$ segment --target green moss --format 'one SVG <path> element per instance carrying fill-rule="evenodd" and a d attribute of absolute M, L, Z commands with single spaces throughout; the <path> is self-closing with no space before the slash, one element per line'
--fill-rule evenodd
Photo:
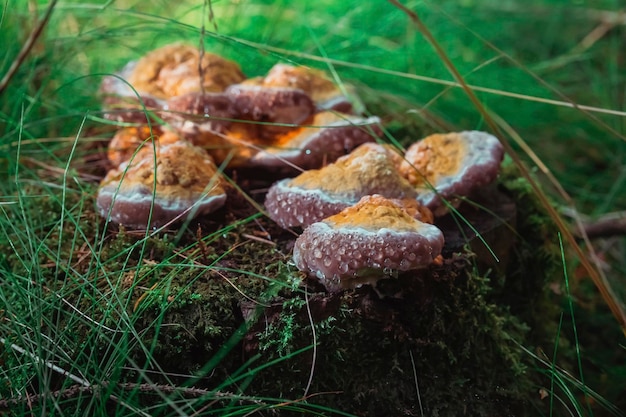
<path fill-rule="evenodd" d="M 494 292 L 493 297 L 497 303 L 509 306 L 511 313 L 523 320 L 533 331 L 530 336 L 533 344 L 549 350 L 555 336 L 558 332 L 557 328 L 559 308 L 559 301 L 549 289 L 549 284 L 562 280 L 562 267 L 558 228 L 549 217 L 527 181 L 522 178 L 519 172 L 508 159 L 504 165 L 500 180 L 502 189 L 515 200 L 517 209 L 516 242 L 513 248 L 513 258 L 507 269 L 503 285 Z"/>
<path fill-rule="evenodd" d="M 488 280 L 465 270 L 469 265 L 465 256 L 460 256 L 451 264 L 416 275 L 406 275 L 399 278 L 404 289 L 404 297 L 400 299 L 381 299 L 368 287 L 340 295 L 323 297 L 319 294 L 310 297 L 311 309 L 318 314 L 314 327 L 317 341 L 313 383 L 308 393 L 331 393 L 314 398 L 316 402 L 362 415 L 419 415 L 417 377 L 420 397 L 427 415 L 458 415 L 461 409 L 469 415 L 491 415 L 527 407 L 531 384 L 519 350 L 515 342 L 525 339 L 527 328 L 506 310 L 487 301 L 490 290 Z M 271 358 L 314 343 L 302 297 L 299 302 L 285 301 L 282 313 L 265 327 L 259 337 L 262 351 Z M 275 366 L 258 375 L 254 383 L 255 388 L 268 395 L 301 396 L 304 392 L 312 364 L 311 350 L 307 353 Z M 321 314 L 321 304 L 331 311 Z"/>
<path fill-rule="evenodd" d="M 537 381 L 520 346 L 545 349 L 554 334 L 554 312 L 545 286 L 560 266 L 553 227 L 523 181 L 507 168 L 500 185 L 518 203 L 516 242 L 505 272 L 479 269 L 472 253 L 463 250 L 448 258 L 444 264 L 381 283 L 381 293 L 400 294 L 398 298 L 381 298 L 368 286 L 336 295 L 326 293 L 314 282 L 307 280 L 289 264 L 292 236 L 269 221 L 243 209 L 236 200 L 211 219 L 198 220 L 190 229 L 147 236 L 112 226 L 102 231 L 90 197 L 64 200 L 80 214 L 75 222 L 63 221 L 63 234 L 54 227 L 60 224 L 59 196 L 51 195 L 46 217 L 37 230 L 44 231 L 38 246 L 47 248 L 74 269 L 41 267 L 41 279 L 56 292 L 41 292 L 41 304 L 50 306 L 40 315 L 53 315 L 43 327 L 52 341 L 62 339 L 64 351 L 74 352 L 72 367 L 91 370 L 94 380 L 143 382 L 143 370 L 160 370 L 149 376 L 153 382 L 184 384 L 189 378 L 165 375 L 195 375 L 194 385 L 205 388 L 226 387 L 249 395 L 296 399 L 305 394 L 315 394 L 307 403 L 335 408 L 359 415 L 420 415 L 420 403 L 426 415 L 451 416 L 532 415 L 544 406 L 537 398 Z M 16 253 L 4 242 L 3 269 L 25 274 Z M 77 264 L 66 259 L 78 260 L 84 243 L 93 249 L 91 259 Z M 242 365 L 250 375 L 244 384 L 229 385 L 229 380 L 242 372 Z M 251 238 L 259 229 L 269 233 L 275 245 Z M 224 228 L 225 213 L 240 213 L 239 220 Z M 73 328 L 72 335 L 61 335 L 62 328 Z M 271 367 L 253 368 L 278 359 Z M 59 296 L 74 309 L 59 304 Z M 19 219 L 19 209 L 9 214 Z"/>

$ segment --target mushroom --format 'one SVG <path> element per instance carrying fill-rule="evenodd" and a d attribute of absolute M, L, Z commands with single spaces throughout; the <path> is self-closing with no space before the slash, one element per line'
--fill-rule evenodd
<path fill-rule="evenodd" d="M 146 146 L 139 150 L 134 157 L 109 171 L 101 183 L 97 198 L 97 205 L 100 214 L 114 222 L 132 228 L 158 227 L 176 220 L 183 220 L 190 217 L 211 212 L 222 206 L 227 199 L 222 180 L 213 161 L 205 151 L 183 140 L 172 141 L 165 143 L 156 143 L 152 146 Z"/>
<path fill-rule="evenodd" d="M 315 114 L 310 124 L 294 129 L 269 141 L 262 143 L 246 164 L 249 166 L 276 167 L 294 166 L 300 169 L 307 169 L 318 168 L 326 163 L 332 162 L 364 143 L 372 142 L 381 135 L 380 119 L 376 117 L 370 117 L 366 118 L 326 111 Z"/>
<path fill-rule="evenodd" d="M 128 80 L 137 90 L 161 99 L 165 99 L 196 91 L 211 92 L 223 92 L 229 85 L 242 82 L 245 78 L 238 64 L 213 53 L 201 51 L 195 46 L 179 43 L 174 43 L 157 49 L 149 53 L 138 61 L 131 72 Z"/>
<path fill-rule="evenodd" d="M 162 113 L 163 120 L 167 122 L 169 126 L 195 145 L 204 148 L 220 163 L 224 160 L 227 152 L 221 156 L 222 150 L 232 148 L 225 135 L 232 127 L 236 115 L 231 98 L 223 93 L 189 93 L 169 99 Z"/>
<path fill-rule="evenodd" d="M 148 110 L 158 110 L 163 108 L 167 99 L 193 92 L 223 92 L 229 85 L 241 82 L 246 78 L 236 63 L 211 53 L 199 51 L 196 47 L 180 43 L 174 43 L 152 51 L 138 61 L 129 63 L 115 76 L 104 77 L 100 90 L 105 96 L 106 116 L 115 120 L 129 122 L 145 122 L 146 117 L 140 102 L 140 98 Z"/>
<path fill-rule="evenodd" d="M 191 93 L 169 99 L 162 116 L 172 127 L 193 143 L 210 151 L 219 163 L 229 157 L 233 157 L 232 166 L 238 161 L 246 162 L 255 151 L 254 149 L 244 149 L 252 145 L 261 145 L 266 142 L 272 142 L 276 136 L 291 131 L 312 116 L 314 109 L 314 104 L 304 92 L 296 89 L 255 87 L 238 84 L 230 87 L 223 93 Z M 229 155 L 232 151 L 235 155 Z"/>
<path fill-rule="evenodd" d="M 100 93 L 103 97 L 104 110 L 104 117 L 110 120 L 120 122 L 145 124 L 150 112 L 161 109 L 165 104 L 165 100 L 160 99 L 149 94 L 138 90 L 134 90 L 128 83 L 128 79 L 131 75 L 136 65 L 133 61 L 124 67 L 121 71 L 114 76 L 105 76 L 100 87 Z"/>
<path fill-rule="evenodd" d="M 129 127 L 118 130 L 109 143 L 107 151 L 107 156 L 112 166 L 117 167 L 124 162 L 129 160 L 139 149 L 145 146 L 152 146 L 153 140 L 161 145 L 181 140 L 179 136 L 170 131 L 164 130 L 159 126 L 151 126 L 143 125 L 135 127 Z"/>
<path fill-rule="evenodd" d="M 298 269 L 318 278 L 328 291 L 335 292 L 347 288 L 355 288 L 365 283 L 374 284 L 380 279 L 392 276 L 398 272 L 422 268 L 430 265 L 441 252 L 444 244 L 443 233 L 436 226 L 421 222 L 410 215 L 399 205 L 379 195 L 364 196 L 357 204 L 306 228 L 296 241 L 293 253 L 293 260 Z"/>
<path fill-rule="evenodd" d="M 264 123 L 258 127 L 262 137 L 269 137 L 286 132 L 306 121 L 312 116 L 315 110 L 315 105 L 307 93 L 300 89 L 279 87 L 271 87 L 237 84 L 227 88 L 226 93 L 232 100 L 236 116 L 244 120 Z"/>
<path fill-rule="evenodd" d="M 300 89 L 307 93 L 313 99 L 319 111 L 328 110 L 332 110 L 344 113 L 351 113 L 353 110 L 353 106 L 349 99 L 343 93 L 322 71 L 302 66 L 295 66 L 284 64 L 275 64 L 264 78 L 259 77 L 246 80 L 243 84 L 255 85 L 259 85 L 267 87 L 284 87 Z"/>
<path fill-rule="evenodd" d="M 270 188 L 266 196 L 265 205 L 270 217 L 284 228 L 296 226 L 306 226 L 334 214 L 358 202 L 360 198 L 367 195 L 378 194 L 388 198 L 415 198 L 417 194 L 412 185 L 399 175 L 388 154 L 389 150 L 380 144 L 367 143 L 358 147 L 348 155 L 339 158 L 336 162 L 319 169 L 306 171 L 294 178 L 279 181 Z"/>
<path fill-rule="evenodd" d="M 444 200 L 448 201 L 454 205 L 458 203 L 458 197 L 468 196 L 474 189 L 492 183 L 497 177 L 504 154 L 503 147 L 497 138 L 485 132 L 477 131 L 466 131 L 458 133 L 438 134 L 431 135 L 412 145 L 406 151 L 404 160 L 399 163 L 398 170 L 416 188 L 419 194 L 417 198 L 420 202 L 431 209 L 437 217 L 444 214 L 449 210 Z"/>

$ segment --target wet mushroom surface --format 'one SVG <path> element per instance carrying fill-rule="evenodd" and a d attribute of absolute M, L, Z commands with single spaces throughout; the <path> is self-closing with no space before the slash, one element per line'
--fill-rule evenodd
<path fill-rule="evenodd" d="M 458 203 L 454 199 L 468 196 L 475 190 L 491 183 L 495 180 L 500 170 L 500 166 L 504 156 L 503 147 L 497 138 L 485 132 L 477 131 L 465 131 L 463 132 L 431 135 L 411 145 L 407 150 L 398 168 L 402 175 L 406 178 L 415 186 L 419 193 L 418 200 L 431 209 L 439 216 L 448 212 L 448 208 L 444 201 L 453 206 Z"/>
<path fill-rule="evenodd" d="M 100 90 L 103 97 L 105 118 L 121 122 L 139 124 L 164 121 L 166 125 L 192 143 L 209 151 L 218 165 L 225 161 L 231 166 L 245 167 L 253 166 L 277 169 L 290 167 L 291 170 L 316 168 L 325 163 L 331 162 L 363 143 L 376 140 L 382 133 L 377 117 L 362 117 L 354 112 L 354 108 L 338 87 L 319 70 L 278 64 L 264 77 L 246 79 L 239 66 L 233 62 L 208 52 L 200 54 L 194 46 L 177 43 L 154 50 L 135 62 L 131 62 L 118 74 L 104 78 Z"/>
<path fill-rule="evenodd" d="M 359 201 L 362 196 L 379 194 L 389 198 L 417 198 L 417 193 L 408 181 L 403 178 L 395 168 L 385 147 L 374 143 L 368 143 L 360 146 L 349 154 L 340 158 L 335 162 L 316 170 L 309 170 L 292 179 L 286 179 L 278 182 L 269 189 L 265 202 L 270 217 L 283 227 L 306 226 L 338 212 Z"/>
<path fill-rule="evenodd" d="M 350 288 L 354 288 L 365 283 L 374 284 L 380 279 L 401 271 L 423 268 L 431 264 L 440 254 L 444 244 L 443 233 L 436 226 L 419 221 L 410 215 L 402 206 L 379 195 L 369 195 L 363 197 L 359 202 L 334 215 L 328 217 L 307 227 L 295 242 L 293 257 L 296 266 L 318 278 L 329 292 Z"/>
<path fill-rule="evenodd" d="M 226 195 L 221 177 L 213 161 L 205 151 L 183 140 L 174 140 L 166 143 L 157 143 L 152 146 L 145 146 L 129 159 L 107 173 L 100 185 L 97 198 L 97 204 L 100 215 L 114 222 L 130 228 L 152 228 L 214 211 L 223 205 L 226 199 Z"/>

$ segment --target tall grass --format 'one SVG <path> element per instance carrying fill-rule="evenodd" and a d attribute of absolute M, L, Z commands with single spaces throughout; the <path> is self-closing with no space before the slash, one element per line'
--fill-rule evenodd
<path fill-rule="evenodd" d="M 508 126 L 513 146 L 559 206 L 571 204 L 591 218 L 626 208 L 626 111 L 623 43 L 626 29 L 618 0 L 576 5 L 559 0 L 526 2 L 405 2 L 405 6 L 416 13 L 450 60 L 446 63 L 401 10 L 386 2 L 293 1 L 261 1 L 97 2 L 67 1 L 56 4 L 46 28 L 3 92 L 0 104 L 0 229 L 0 336 L 3 347 L 0 396 L 17 400 L 11 405 L 18 416 L 34 410 L 56 414 L 127 415 L 225 415 L 282 410 L 298 413 L 327 414 L 341 412 L 300 401 L 247 396 L 244 389 L 257 372 L 275 363 L 248 362 L 212 389 L 193 389 L 192 382 L 207 378 L 241 338 L 244 329 L 216 325 L 209 329 L 224 340 L 217 356 L 195 375 L 177 375 L 152 360 L 158 334 L 177 323 L 166 323 L 167 303 L 193 303 L 188 293 L 172 284 L 183 273 L 193 282 L 209 271 L 220 270 L 219 261 L 229 249 L 208 255 L 208 266 L 194 261 L 204 255 L 203 244 L 219 242 L 239 227 L 255 223 L 259 213 L 248 214 L 199 239 L 189 230 L 156 236 L 115 233 L 105 228 L 93 209 L 93 197 L 104 168 L 102 151 L 114 128 L 102 119 L 96 92 L 101 79 L 152 48 L 182 39 L 203 46 L 239 62 L 247 76 L 263 75 L 277 60 L 327 69 L 337 82 L 354 84 L 373 112 L 383 114 L 396 141 L 405 144 L 443 126 L 458 129 L 487 129 L 485 118 L 461 87 L 468 88 L 490 116 Z M 559 369 L 558 359 L 527 352 L 560 386 L 573 415 L 620 414 L 609 401 L 624 402 L 614 387 L 626 384 L 626 369 L 619 365 L 626 355 L 618 327 L 567 245 L 562 250 L 573 274 L 563 283 L 555 276 L 554 289 L 563 292 L 563 332 L 575 331 L 577 365 L 586 383 Z M 0 23 L 1 75 L 7 72 L 46 7 L 44 2 L 6 1 Z M 621 236 L 597 242 L 598 256 L 604 260 L 609 284 L 621 288 L 626 271 L 626 243 Z M 236 271 L 260 282 L 262 290 L 234 287 L 262 303 L 291 284 L 259 269 Z M 154 322 L 141 323 L 141 313 L 149 309 L 161 309 Z M 550 177 L 572 198 L 569 202 L 551 188 Z M 570 388 L 580 389 L 602 407 L 591 406 Z M 136 376 L 135 383 L 118 384 L 123 374 Z M 544 165 L 537 169 L 526 145 Z M 626 295 L 618 289 L 614 302 L 623 303 Z M 451 64 L 462 78 L 454 79 L 449 70 Z M 149 396 L 152 409 L 139 406 Z"/>

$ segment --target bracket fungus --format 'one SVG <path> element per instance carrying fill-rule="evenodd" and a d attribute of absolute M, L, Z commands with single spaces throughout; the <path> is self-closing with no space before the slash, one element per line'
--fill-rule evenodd
<path fill-rule="evenodd" d="M 353 104 L 337 85 L 330 80 L 326 76 L 322 71 L 302 66 L 295 66 L 284 64 L 276 64 L 270 70 L 265 77 L 257 77 L 246 80 L 244 84 L 264 86 L 265 87 L 278 87 L 300 89 L 309 95 L 315 103 L 318 110 L 322 111 L 327 110 L 331 110 L 343 113 L 353 113 L 354 108 Z"/>
<path fill-rule="evenodd" d="M 227 88 L 226 93 L 232 100 L 236 116 L 244 120 L 263 123 L 262 128 L 268 135 L 286 132 L 295 125 L 299 125 L 308 120 L 315 111 L 315 105 L 309 95 L 300 89 L 253 86 L 244 84 L 236 84 Z"/>
<path fill-rule="evenodd" d="M 107 157 L 112 167 L 118 167 L 123 163 L 131 159 L 134 154 L 140 149 L 146 146 L 152 146 L 153 142 L 162 145 L 175 142 L 182 139 L 178 135 L 171 131 L 165 130 L 158 126 L 140 125 L 142 126 L 123 128 L 117 131 L 109 143 L 107 150 Z"/>
<path fill-rule="evenodd" d="M 503 147 L 497 138 L 485 132 L 477 131 L 465 131 L 463 132 L 431 135 L 412 145 L 406 151 L 404 160 L 400 162 L 398 169 L 402 175 L 410 181 L 419 193 L 417 200 L 431 209 L 437 216 L 447 213 L 447 207 L 444 203 L 444 199 L 455 205 L 454 199 L 459 196 L 468 196 L 475 189 L 492 183 L 497 177 L 504 154 Z"/>
<path fill-rule="evenodd" d="M 110 218 L 113 222 L 132 228 L 158 227 L 179 219 L 184 219 L 189 216 L 209 213 L 221 207 L 227 198 L 222 184 L 222 180 L 213 161 L 205 151 L 183 140 L 172 140 L 165 143 L 156 143 L 152 146 L 144 146 L 129 160 L 110 170 L 101 182 L 97 198 L 98 211 L 102 216 Z"/>
<path fill-rule="evenodd" d="M 321 167 L 324 163 L 333 162 L 364 143 L 373 142 L 381 133 L 379 117 L 370 117 L 366 118 L 327 111 L 323 111 L 315 114 L 311 122 L 277 136 L 271 141 L 264 141 L 256 150 L 247 162 L 249 166 L 274 168 L 294 165 L 301 169 L 311 169 Z"/>
<path fill-rule="evenodd" d="M 238 64 L 215 54 L 207 52 L 201 53 L 197 47 L 181 43 L 173 43 L 152 51 L 137 61 L 129 62 L 116 76 L 108 76 L 103 79 L 100 90 L 104 97 L 104 102 L 107 109 L 106 116 L 112 120 L 130 122 L 145 123 L 146 117 L 140 99 L 148 110 L 160 110 L 165 106 L 168 99 L 194 92 L 212 93 L 224 91 L 229 85 L 242 82 L 245 78 Z"/>
<path fill-rule="evenodd" d="M 304 169 L 319 167 L 324 161 L 332 161 L 364 142 L 372 141 L 380 134 L 379 119 L 375 117 L 365 118 L 350 114 L 353 110 L 352 104 L 339 88 L 319 70 L 282 64 L 275 65 L 266 76 L 246 79 L 238 64 L 208 52 L 201 53 L 196 47 L 180 43 L 174 43 L 152 51 L 137 61 L 128 63 L 118 74 L 104 78 L 100 90 L 104 97 L 105 117 L 120 122 L 145 124 L 152 111 L 155 115 L 154 119 L 165 121 L 171 128 L 195 145 L 205 148 L 218 163 L 228 161 L 230 167 L 243 166 L 281 168 L 296 165 Z"/>
<path fill-rule="evenodd" d="M 308 226 L 296 240 L 293 255 L 293 260 L 298 268 L 318 278 L 329 292 L 334 292 L 347 288 L 353 288 L 366 283 L 371 284 L 382 278 L 388 277 L 399 271 L 406 271 L 425 267 L 431 264 L 440 254 L 444 244 L 443 234 L 436 226 L 418 221 L 398 204 L 379 195 L 364 196 L 358 203 L 332 216 Z"/>
<path fill-rule="evenodd" d="M 163 99 L 197 91 L 214 92 L 220 92 L 225 90 L 227 86 L 243 81 L 245 77 L 238 64 L 213 53 L 201 51 L 196 46 L 180 43 L 174 43 L 159 48 L 147 54 L 137 62 L 129 78 L 129 82 L 138 90 Z"/>
<path fill-rule="evenodd" d="M 195 145 L 203 148 L 210 152 L 215 149 L 224 149 L 226 142 L 223 138 L 227 131 L 232 128 L 234 111 L 232 100 L 223 93 L 189 93 L 168 99 L 161 115 L 171 128 Z"/>
<path fill-rule="evenodd" d="M 336 213 L 358 202 L 360 198 L 367 195 L 378 194 L 388 198 L 415 198 L 417 194 L 412 185 L 398 173 L 385 147 L 375 143 L 366 143 L 357 148 L 349 154 L 339 158 L 336 162 L 319 169 L 309 170 L 292 179 L 279 180 L 269 190 L 264 204 L 271 218 L 284 228 L 296 226 L 306 226 Z"/>

